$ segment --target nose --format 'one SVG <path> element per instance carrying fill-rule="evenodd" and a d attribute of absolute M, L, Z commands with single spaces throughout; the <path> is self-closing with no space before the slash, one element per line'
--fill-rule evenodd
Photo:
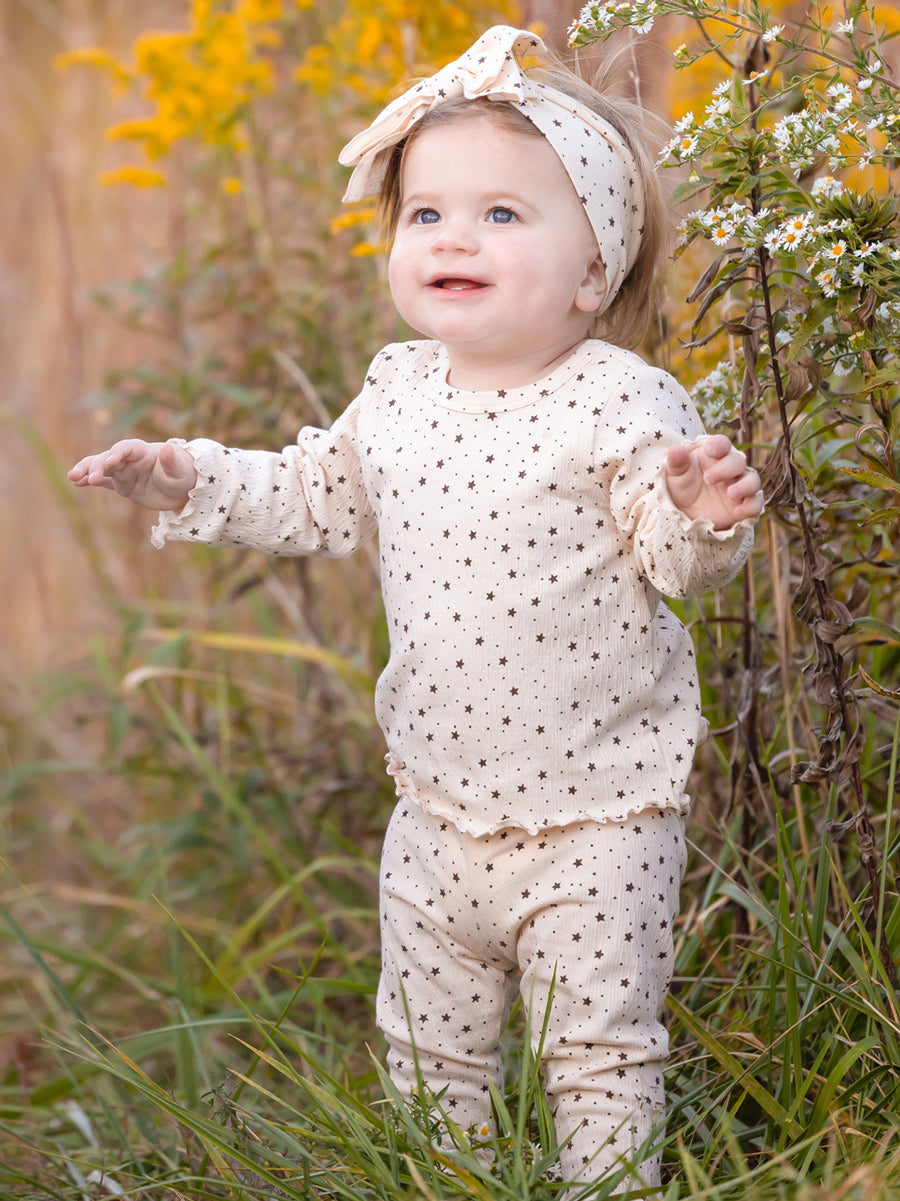
<path fill-rule="evenodd" d="M 432 245 L 433 249 L 448 252 L 459 252 L 467 254 L 475 254 L 478 249 L 478 241 L 475 227 L 471 221 L 461 217 L 450 217 L 443 220 L 437 228 Z"/>

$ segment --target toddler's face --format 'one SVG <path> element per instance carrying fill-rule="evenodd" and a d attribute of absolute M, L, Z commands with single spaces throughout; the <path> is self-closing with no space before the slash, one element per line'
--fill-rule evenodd
<path fill-rule="evenodd" d="M 509 130 L 481 115 L 426 129 L 407 149 L 401 176 L 401 212 L 389 265 L 390 287 L 398 311 L 413 328 L 446 344 L 453 385 L 474 389 L 513 387 L 536 380 L 585 337 L 605 292 L 605 274 L 584 209 L 559 158 L 544 138 Z"/>

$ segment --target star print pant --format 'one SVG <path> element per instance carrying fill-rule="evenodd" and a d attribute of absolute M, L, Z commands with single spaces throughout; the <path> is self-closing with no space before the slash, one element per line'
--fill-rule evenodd
<path fill-rule="evenodd" d="M 673 971 L 673 928 L 685 858 L 684 821 L 675 811 L 649 809 L 622 823 L 579 823 L 533 835 L 514 829 L 476 838 L 401 798 L 387 830 L 381 876 L 383 970 L 378 995 L 378 1021 L 388 1040 L 390 1076 L 405 1097 L 418 1088 L 416 1064 L 429 1093 L 442 1094 L 441 1108 L 461 1129 L 490 1124 L 489 1084 L 501 1085 L 500 1033 L 517 986 L 529 1011 L 535 1052 L 551 997 L 541 1057 L 544 1086 L 555 1120 L 558 1142 L 569 1139 L 560 1161 L 565 1180 L 595 1180 L 658 1130 L 664 1109 L 662 1065 L 668 1050 L 667 1034 L 658 1016 Z M 646 1184 L 659 1184 L 659 1156 L 644 1159 L 637 1169 Z"/>

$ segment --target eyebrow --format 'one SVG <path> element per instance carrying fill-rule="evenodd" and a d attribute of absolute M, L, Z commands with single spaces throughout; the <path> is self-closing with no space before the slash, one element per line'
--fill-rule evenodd
<path fill-rule="evenodd" d="M 523 193 L 503 190 L 484 191 L 476 200 L 478 205 L 485 208 L 496 207 L 524 208 L 534 212 L 537 206 Z M 403 207 L 414 202 L 440 209 L 442 202 L 442 198 L 439 192 L 420 188 L 408 193 L 401 189 L 400 200 Z"/>

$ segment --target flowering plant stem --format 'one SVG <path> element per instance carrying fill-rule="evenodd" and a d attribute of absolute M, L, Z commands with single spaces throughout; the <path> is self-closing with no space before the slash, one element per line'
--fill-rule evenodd
<path fill-rule="evenodd" d="M 762 765 L 759 697 L 768 675 L 752 661 L 760 652 L 745 635 L 744 675 L 756 695 L 739 713 L 754 779 L 770 778 L 774 791 L 832 785 L 844 799 L 847 815 L 824 824 L 834 843 L 851 830 L 856 833 L 861 890 L 869 895 L 859 910 L 896 1015 L 897 974 L 888 932 L 897 925 L 871 819 L 880 804 L 890 813 L 893 786 L 880 762 L 866 764 L 869 731 L 900 703 L 900 693 L 881 685 L 858 663 L 862 654 L 900 636 L 893 613 L 895 560 L 888 550 L 900 533 L 900 485 L 895 448 L 900 402 L 900 308 L 900 255 L 893 173 L 900 158 L 900 123 L 882 19 L 887 11 L 872 0 L 855 0 L 840 19 L 813 4 L 802 21 L 776 22 L 780 2 L 710 5 L 704 0 L 606 0 L 586 5 L 571 30 L 573 44 L 585 45 L 622 29 L 644 34 L 661 15 L 700 32 L 701 42 L 675 50 L 676 68 L 726 68 L 700 120 L 691 111 L 677 121 L 672 139 L 662 150 L 661 165 L 687 171 L 674 199 L 701 204 L 682 220 L 679 259 L 710 242 L 717 250 L 687 300 L 698 305 L 687 349 L 704 354 L 722 344 L 726 357 L 694 392 L 702 413 L 707 398 L 719 407 L 706 420 L 736 430 L 751 453 L 763 454 L 768 521 L 777 522 L 795 553 L 797 578 L 790 636 L 767 640 L 784 648 L 805 643 L 806 710 L 824 715 L 806 733 L 815 750 L 806 762 L 796 762 L 793 729 L 785 733 L 792 769 L 786 785 L 770 765 L 780 757 L 777 732 L 769 726 L 770 766 Z M 866 608 L 881 600 L 889 620 L 875 619 Z M 797 671 L 790 661 L 782 664 L 782 679 Z M 722 313 L 711 331 L 701 328 L 718 312 Z M 744 628 L 759 620 L 747 612 Z"/>
<path fill-rule="evenodd" d="M 765 249 L 758 250 L 760 284 L 765 311 L 765 326 L 770 345 L 773 378 L 783 439 L 786 447 L 794 504 L 802 534 L 807 566 L 814 591 L 818 621 L 827 623 L 833 601 L 822 578 L 812 569 L 816 559 L 815 541 L 803 495 L 802 484 L 791 456 L 791 425 L 774 336 L 774 323 Z M 872 898 L 879 897 L 879 854 L 873 834 L 860 768 L 860 753 L 856 753 L 848 764 L 851 785 L 856 803 L 855 811 L 845 828 L 853 827 L 856 833 L 861 862 L 867 874 Z M 840 713 L 841 730 L 848 731 L 852 729 L 843 659 L 832 642 L 818 639 L 821 657 L 824 661 L 832 682 L 833 696 Z M 883 913 L 880 906 L 869 905 L 868 909 L 870 929 L 874 921 L 879 954 L 886 978 L 896 993 L 898 983 L 896 968 L 884 928 Z"/>

